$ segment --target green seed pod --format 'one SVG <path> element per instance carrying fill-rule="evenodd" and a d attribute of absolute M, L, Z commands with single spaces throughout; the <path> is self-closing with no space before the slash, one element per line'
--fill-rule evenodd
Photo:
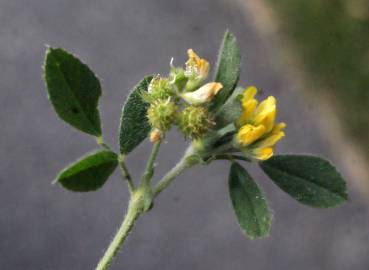
<path fill-rule="evenodd" d="M 179 128 L 185 136 L 187 138 L 194 140 L 200 139 L 214 124 L 206 108 L 202 107 L 193 106 L 189 106 L 182 111 L 180 115 L 178 120 L 178 124 Z"/>
<path fill-rule="evenodd" d="M 148 89 L 148 93 L 152 102 L 156 101 L 157 100 L 166 100 L 172 96 L 173 96 L 174 91 L 172 86 L 167 78 L 162 78 L 158 76 L 154 78 L 153 78 L 149 85 Z"/>
<path fill-rule="evenodd" d="M 147 112 L 147 115 L 150 123 L 152 127 L 157 129 L 163 132 L 165 132 L 170 129 L 170 128 L 174 121 L 176 117 L 177 106 L 176 106 L 174 102 L 169 101 L 169 99 L 165 101 L 159 100 L 151 104 Z"/>
<path fill-rule="evenodd" d="M 184 73 L 184 72 L 183 68 L 173 66 L 171 68 L 169 76 L 170 82 L 176 86 L 179 92 L 182 92 L 188 80 Z"/>

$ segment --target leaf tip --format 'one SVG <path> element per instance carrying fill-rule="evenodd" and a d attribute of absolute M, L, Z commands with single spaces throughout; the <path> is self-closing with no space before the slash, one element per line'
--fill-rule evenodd
<path fill-rule="evenodd" d="M 59 182 L 59 178 L 57 176 L 53 181 L 52 179 L 51 185 L 55 185 Z"/>

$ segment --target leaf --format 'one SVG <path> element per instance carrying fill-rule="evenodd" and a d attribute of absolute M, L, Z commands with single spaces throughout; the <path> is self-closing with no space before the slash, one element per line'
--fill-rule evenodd
<path fill-rule="evenodd" d="M 233 123 L 236 121 L 241 117 L 243 110 L 241 102 L 241 95 L 244 91 L 244 89 L 240 87 L 237 87 L 232 94 L 225 103 L 219 110 L 216 114 L 215 117 L 215 122 L 216 124 L 215 129 L 219 129 L 224 127 L 231 123 Z"/>
<path fill-rule="evenodd" d="M 215 74 L 214 81 L 222 83 L 223 87 L 221 91 L 214 97 L 211 107 L 211 111 L 215 112 L 225 103 L 227 99 L 232 93 L 236 86 L 239 79 L 240 73 L 240 51 L 235 38 L 234 35 L 227 30 L 225 33 L 221 47 L 218 56 L 217 66 Z"/>
<path fill-rule="evenodd" d="M 143 91 L 147 91 L 148 86 L 153 76 L 147 76 L 136 85 L 129 95 L 125 104 L 123 107 L 122 112 L 120 127 L 119 142 L 120 140 L 120 152 L 123 154 L 127 154 L 130 152 L 146 138 L 151 128 L 147 118 L 147 111 L 149 104 L 145 102 L 142 98 L 141 93 Z"/>
<path fill-rule="evenodd" d="M 333 165 L 329 162 L 319 157 L 303 155 L 278 155 L 260 163 L 261 167 L 268 176 L 282 189 L 298 201 L 309 206 L 326 208 L 338 205 L 346 201 L 348 196 L 347 195 L 346 184 L 342 177 Z"/>
<path fill-rule="evenodd" d="M 49 98 L 55 110 L 59 117 L 74 127 L 88 134 L 96 136 L 101 136 L 101 128 L 99 112 L 97 107 L 99 99 L 101 95 L 101 88 L 99 80 L 94 73 L 90 70 L 88 66 L 81 62 L 79 59 L 60 48 L 49 48 L 46 52 L 44 71 L 44 76 Z"/>
<path fill-rule="evenodd" d="M 116 168 L 118 163 L 117 159 L 117 155 L 111 151 L 103 150 L 85 156 L 80 159 L 60 172 L 55 181 L 61 184 L 65 188 L 72 191 L 82 192 L 93 191 L 103 186 L 103 185 Z"/>
<path fill-rule="evenodd" d="M 233 162 L 230 170 L 229 181 L 229 191 L 234 210 L 241 228 L 243 232 L 252 239 L 259 237 L 264 237 L 268 236 L 270 230 L 272 218 L 266 201 L 263 195 L 254 181 L 244 168 L 237 163 Z"/>

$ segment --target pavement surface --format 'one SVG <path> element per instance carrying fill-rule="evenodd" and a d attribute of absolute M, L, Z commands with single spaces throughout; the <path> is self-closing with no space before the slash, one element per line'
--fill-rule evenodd
<path fill-rule="evenodd" d="M 84 1 L 80 0 L 50 1 L 0 0 L 0 124 L 1 128 L 0 151 L 0 270 L 76 270 L 93 269 L 119 225 L 125 210 L 128 193 L 117 172 L 98 192 L 83 194 L 72 193 L 50 184 L 58 171 L 71 161 L 96 148 L 94 140 L 68 126 L 58 119 L 47 99 L 41 73 L 45 44 L 66 49 L 76 54 L 102 78 L 103 94 L 100 107 L 106 141 L 117 149 L 117 132 L 122 104 L 130 89 L 146 74 L 167 72 L 171 56 L 177 64 L 185 62 L 187 48 L 191 47 L 213 63 L 224 31 L 228 28 L 237 36 L 243 55 L 241 85 L 256 84 L 262 96 L 275 95 L 279 103 L 279 118 L 288 124 L 286 137 L 279 145 L 278 152 L 304 152 L 320 154 L 335 162 L 339 167 L 343 164 L 331 153 L 329 138 L 323 135 L 316 124 L 319 115 L 315 109 L 316 104 L 303 96 L 284 79 L 283 70 L 275 69 L 270 56 L 274 54 L 273 44 L 266 44 L 254 27 L 254 22 L 232 1 L 209 0 L 201 1 L 150 1 L 132 0 Z M 205 168 L 194 168 L 183 174 L 156 201 L 154 209 L 139 220 L 126 245 L 112 265 L 111 270 L 127 269 L 301 269 L 367 270 L 369 263 L 369 209 L 349 183 L 350 201 L 343 206 L 334 209 L 320 210 L 300 205 L 279 189 L 255 166 L 248 166 L 267 196 L 274 213 L 273 227 L 269 239 L 251 241 L 245 238 L 238 228 L 228 196 L 227 180 L 229 165 L 225 162 L 216 162 Z M 168 138 L 158 159 L 157 178 L 172 166 L 186 146 L 186 142 L 174 131 Z M 134 176 L 138 177 L 145 163 L 151 145 L 145 141 L 129 158 L 128 163 Z M 346 164 L 355 163 L 351 158 Z M 348 178 L 348 172 L 342 171 Z"/>

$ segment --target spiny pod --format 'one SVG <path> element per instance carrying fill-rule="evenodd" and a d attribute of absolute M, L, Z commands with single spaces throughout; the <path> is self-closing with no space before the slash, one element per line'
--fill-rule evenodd
<path fill-rule="evenodd" d="M 188 106 L 181 112 L 179 116 L 178 123 L 179 128 L 186 138 L 188 138 L 192 140 L 196 140 L 201 138 L 214 124 L 209 114 L 207 109 L 203 107 L 193 106 Z"/>
<path fill-rule="evenodd" d="M 168 99 L 166 100 L 159 100 L 151 104 L 147 112 L 147 115 L 150 123 L 152 127 L 161 131 L 161 132 L 165 132 L 169 130 L 175 120 L 177 111 L 177 107 L 175 103 Z"/>
<path fill-rule="evenodd" d="M 147 101 L 151 103 L 158 100 L 166 100 L 171 97 L 173 96 L 174 92 L 173 87 L 168 78 L 163 78 L 158 75 L 157 76 L 153 78 L 148 87 L 149 100 Z"/>

